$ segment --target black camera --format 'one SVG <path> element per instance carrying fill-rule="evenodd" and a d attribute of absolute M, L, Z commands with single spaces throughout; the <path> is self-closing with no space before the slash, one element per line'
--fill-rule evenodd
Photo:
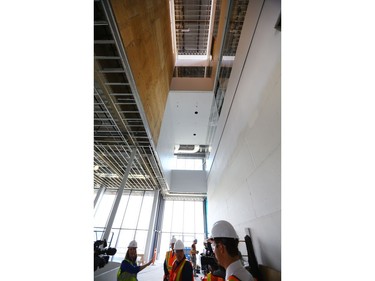
<path fill-rule="evenodd" d="M 116 248 L 107 247 L 107 243 L 105 239 L 103 240 L 98 240 L 94 242 L 94 271 L 105 266 L 108 262 L 109 260 L 109 256 L 111 256 L 115 255 L 117 251 Z"/>

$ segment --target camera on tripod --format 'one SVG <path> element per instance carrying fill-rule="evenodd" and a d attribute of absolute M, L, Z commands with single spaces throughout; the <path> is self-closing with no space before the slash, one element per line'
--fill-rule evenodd
<path fill-rule="evenodd" d="M 103 240 L 98 240 L 94 242 L 94 271 L 105 266 L 108 262 L 109 260 L 109 256 L 112 256 L 116 254 L 117 250 L 116 248 L 107 247 L 107 243 L 105 239 Z"/>

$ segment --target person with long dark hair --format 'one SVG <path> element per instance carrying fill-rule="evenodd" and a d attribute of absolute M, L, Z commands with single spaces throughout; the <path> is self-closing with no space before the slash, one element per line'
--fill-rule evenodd
<path fill-rule="evenodd" d="M 137 276 L 138 272 L 142 270 L 154 262 L 155 258 L 155 254 L 152 259 L 152 260 L 145 264 L 141 266 L 138 266 L 136 262 L 137 258 L 137 242 L 134 240 L 129 243 L 129 244 L 127 252 L 125 258 L 122 262 L 120 267 L 117 273 L 117 281 L 138 281 Z"/>

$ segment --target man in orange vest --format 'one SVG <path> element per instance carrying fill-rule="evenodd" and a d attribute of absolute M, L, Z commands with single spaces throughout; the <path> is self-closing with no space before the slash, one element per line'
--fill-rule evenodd
<path fill-rule="evenodd" d="M 171 250 L 166 252 L 166 254 L 164 264 L 164 276 L 163 280 L 166 281 L 170 280 L 169 279 L 169 277 L 172 267 L 172 266 L 176 258 L 176 253 L 175 255 L 174 247 L 176 240 L 175 236 L 174 238 L 173 236 L 170 242 L 170 246 Z"/>
<path fill-rule="evenodd" d="M 194 281 L 193 273 L 193 269 L 190 261 L 187 260 L 184 253 L 184 245 L 182 241 L 181 240 L 177 240 L 175 244 L 176 258 L 172 267 L 172 269 L 170 273 L 169 281 Z"/>

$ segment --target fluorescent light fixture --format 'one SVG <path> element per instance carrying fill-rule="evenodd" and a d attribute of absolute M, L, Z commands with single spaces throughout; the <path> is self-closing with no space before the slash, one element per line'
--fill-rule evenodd
<path fill-rule="evenodd" d="M 147 179 L 151 177 L 147 175 L 135 174 L 130 174 L 128 177 L 128 178 L 133 179 Z"/>
<path fill-rule="evenodd" d="M 111 174 L 101 173 L 97 173 L 95 174 L 102 178 L 118 178 L 120 177 L 116 174 Z"/>

